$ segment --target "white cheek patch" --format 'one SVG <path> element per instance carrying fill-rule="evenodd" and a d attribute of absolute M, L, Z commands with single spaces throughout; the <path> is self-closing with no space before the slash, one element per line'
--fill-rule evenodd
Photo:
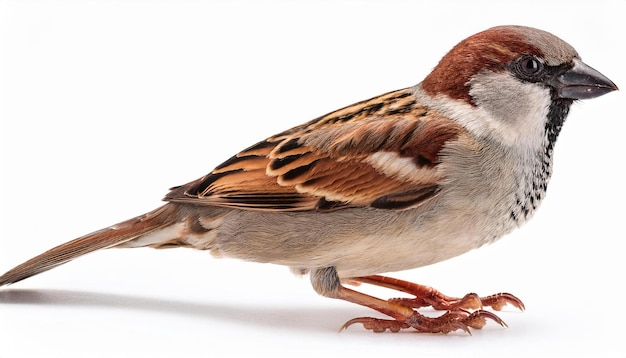
<path fill-rule="evenodd" d="M 436 169 L 432 168 L 418 167 L 415 163 L 413 157 L 402 157 L 394 152 L 377 152 L 365 158 L 365 162 L 369 164 L 377 170 L 390 177 L 409 182 L 423 183 L 435 181 L 438 177 Z"/>
<path fill-rule="evenodd" d="M 540 84 L 522 82 L 507 73 L 486 73 L 477 75 L 470 83 L 471 87 L 470 94 L 476 103 L 480 120 L 484 121 L 487 128 L 495 134 L 495 138 L 510 146 L 528 146 L 534 148 L 541 148 L 545 135 L 545 127 L 549 108 L 551 101 L 549 89 Z"/>
<path fill-rule="evenodd" d="M 545 127 L 551 99 L 549 89 L 538 84 L 521 82 L 507 73 L 484 73 L 476 76 L 471 82 L 470 94 L 476 103 L 476 106 L 441 95 L 432 98 L 424 94 L 418 86 L 416 90 L 416 95 L 421 102 L 430 107 L 455 120 L 476 137 L 488 137 L 510 148 L 514 147 L 520 150 L 535 150 L 542 147 L 545 139 Z"/>

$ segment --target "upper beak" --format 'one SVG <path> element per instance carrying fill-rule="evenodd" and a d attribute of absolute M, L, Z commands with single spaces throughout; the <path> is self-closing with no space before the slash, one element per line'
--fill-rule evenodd
<path fill-rule="evenodd" d="M 597 97 L 618 89 L 618 88 L 613 82 L 596 70 L 575 58 L 573 67 L 567 71 L 559 75 L 555 79 L 554 84 L 557 90 L 560 98 L 575 99 L 588 99 Z"/>

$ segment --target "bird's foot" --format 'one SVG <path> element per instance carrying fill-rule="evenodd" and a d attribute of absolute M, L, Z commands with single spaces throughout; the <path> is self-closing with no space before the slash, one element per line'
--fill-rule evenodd
<path fill-rule="evenodd" d="M 508 304 L 513 306 L 523 311 L 524 307 L 522 301 L 513 295 L 508 293 L 500 293 L 484 297 L 481 297 L 474 293 L 469 293 L 461 298 L 451 297 L 442 294 L 436 290 L 426 286 L 421 286 L 432 291 L 425 298 L 424 296 L 412 298 L 395 298 L 389 299 L 389 301 L 409 307 L 414 308 L 426 307 L 430 306 L 437 310 L 472 310 L 481 309 L 485 307 L 490 307 L 495 310 L 499 311 Z"/>
<path fill-rule="evenodd" d="M 499 293 L 484 297 L 481 297 L 474 293 L 470 293 L 460 298 L 448 296 L 431 287 L 384 276 L 374 275 L 370 276 L 352 278 L 353 281 L 380 286 L 407 293 L 416 297 L 408 298 L 393 298 L 388 301 L 412 308 L 428 307 L 429 306 L 436 310 L 448 311 L 467 310 L 475 310 L 490 307 L 495 310 L 498 311 L 508 304 L 521 310 L 525 309 L 524 305 L 520 299 L 509 293 Z"/>
<path fill-rule="evenodd" d="M 508 326 L 496 315 L 482 308 L 489 307 L 498 311 L 508 304 L 524 311 L 524 305 L 521 300 L 509 293 L 500 293 L 484 297 L 481 297 L 474 293 L 470 293 L 460 298 L 448 296 L 431 287 L 379 275 L 356 277 L 351 278 L 348 282 L 365 283 L 387 288 L 415 296 L 404 298 L 394 298 L 380 302 L 373 298 L 361 297 L 357 299 L 356 294 L 347 289 L 341 290 L 347 297 L 343 298 L 367 306 L 394 318 L 392 319 L 383 319 L 368 317 L 355 318 L 345 323 L 342 327 L 343 330 L 353 324 L 360 323 L 367 329 L 377 332 L 383 332 L 387 330 L 397 332 L 403 329 L 413 328 L 419 332 L 436 333 L 448 333 L 457 330 L 461 330 L 470 334 L 470 329 L 480 329 L 485 326 L 487 320 L 491 320 L 504 327 Z M 416 309 L 429 306 L 436 310 L 446 312 L 438 317 L 431 317 L 420 314 Z"/>
<path fill-rule="evenodd" d="M 354 324 L 360 323 L 366 329 L 376 332 L 384 332 L 388 330 L 392 332 L 398 332 L 403 329 L 413 328 L 419 332 L 424 333 L 441 333 L 446 334 L 457 330 L 461 330 L 471 335 L 470 328 L 479 329 L 485 326 L 487 319 L 492 320 L 504 327 L 507 326 L 499 317 L 489 311 L 479 310 L 472 312 L 461 310 L 457 311 L 449 311 L 438 317 L 427 317 L 415 311 L 412 315 L 404 320 L 383 319 L 368 317 L 361 317 L 352 319 L 345 323 L 341 328 L 342 330 Z"/>

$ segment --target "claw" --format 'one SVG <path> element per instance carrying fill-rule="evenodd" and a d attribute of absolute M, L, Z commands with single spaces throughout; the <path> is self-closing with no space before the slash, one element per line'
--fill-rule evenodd
<path fill-rule="evenodd" d="M 339 331 L 343 331 L 352 325 L 358 323 L 362 324 L 365 329 L 378 333 L 384 332 L 388 329 L 392 332 L 396 333 L 400 331 L 401 329 L 405 329 L 411 327 L 407 324 L 399 321 L 393 320 L 381 319 L 370 317 L 359 317 L 350 320 L 345 323 L 342 326 Z"/>
<path fill-rule="evenodd" d="M 509 304 L 513 306 L 522 311 L 524 311 L 525 307 L 523 303 L 520 299 L 513 295 L 509 293 L 500 293 L 485 297 L 481 299 L 484 306 L 488 306 L 493 308 L 494 310 L 499 311 L 505 306 Z"/>
<path fill-rule="evenodd" d="M 473 311 L 465 320 L 465 323 L 469 326 L 476 329 L 482 329 L 486 324 L 486 319 L 490 319 L 503 327 L 508 327 L 506 323 L 496 315 L 491 312 L 483 310 Z"/>
<path fill-rule="evenodd" d="M 472 313 L 472 315 L 480 314 L 481 317 L 488 318 L 492 320 L 501 326 L 506 328 L 508 326 L 500 317 L 493 313 L 488 311 L 483 310 L 479 310 Z"/>

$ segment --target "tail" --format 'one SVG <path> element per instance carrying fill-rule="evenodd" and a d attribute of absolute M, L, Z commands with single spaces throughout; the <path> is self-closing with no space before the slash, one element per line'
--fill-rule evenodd
<path fill-rule="evenodd" d="M 78 257 L 97 250 L 118 246 L 145 235 L 172 225 L 177 222 L 178 204 L 168 204 L 148 213 L 78 238 L 53 248 L 19 265 L 0 276 L 0 286 L 11 284 L 43 272 L 70 261 Z"/>

